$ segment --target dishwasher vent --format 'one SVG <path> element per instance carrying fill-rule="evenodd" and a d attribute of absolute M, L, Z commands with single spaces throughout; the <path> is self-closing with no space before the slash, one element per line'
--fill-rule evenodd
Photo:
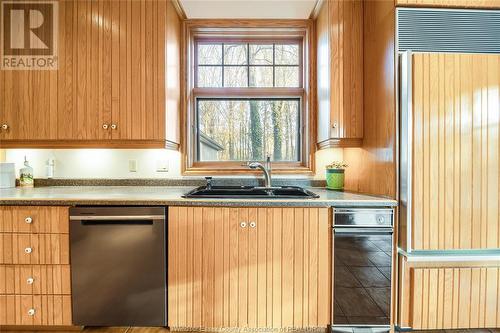
<path fill-rule="evenodd" d="M 397 35 L 398 49 L 401 53 L 405 51 L 436 52 L 479 53 L 500 54 L 500 10 L 472 10 L 450 9 L 432 9 L 398 8 L 397 13 Z"/>

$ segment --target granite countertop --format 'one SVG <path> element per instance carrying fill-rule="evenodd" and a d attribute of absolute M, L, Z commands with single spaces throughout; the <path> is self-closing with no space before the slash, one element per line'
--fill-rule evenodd
<path fill-rule="evenodd" d="M 283 206 L 306 207 L 327 207 L 331 206 L 340 207 L 357 206 L 361 207 L 380 206 L 397 206 L 397 201 L 387 198 L 340 191 L 330 191 L 323 188 L 307 188 L 320 196 L 320 198 L 312 199 L 224 199 L 216 198 L 204 199 L 182 198 L 183 194 L 193 189 L 193 187 L 155 186 L 56 186 L 52 187 L 19 188 L 0 189 L 0 205 L 157 205 L 180 206 L 186 205 L 197 206 L 265 206 L 274 207 Z"/>

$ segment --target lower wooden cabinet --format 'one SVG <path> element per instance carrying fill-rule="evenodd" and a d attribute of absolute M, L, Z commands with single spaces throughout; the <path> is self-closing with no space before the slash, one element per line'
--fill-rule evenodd
<path fill-rule="evenodd" d="M 0 233 L 0 264 L 69 264 L 69 234 L 28 234 L 6 233 Z"/>
<path fill-rule="evenodd" d="M 404 327 L 410 327 L 414 329 L 456 329 L 479 328 L 495 328 L 500 327 L 500 267 L 498 262 L 494 264 L 458 262 L 409 263 L 403 258 L 400 262 L 400 295 L 399 326 Z"/>
<path fill-rule="evenodd" d="M 69 257 L 69 226 L 68 207 L 18 206 L 2 206 L 0 210 L 0 327 L 5 325 L 38 326 L 63 326 L 72 324 L 71 287 Z"/>
<path fill-rule="evenodd" d="M 282 328 L 325 327 L 330 323 L 331 303 L 331 229 L 329 208 L 245 208 L 223 207 L 169 207 L 168 218 L 168 323 L 171 328 L 203 327 L 207 328 L 238 327 Z"/>
<path fill-rule="evenodd" d="M 52 325 L 56 326 L 61 325 L 71 325 L 71 295 L 0 295 L 0 325 Z"/>

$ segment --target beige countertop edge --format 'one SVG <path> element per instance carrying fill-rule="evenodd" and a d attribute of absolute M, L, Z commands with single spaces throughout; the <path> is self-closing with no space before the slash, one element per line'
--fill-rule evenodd
<path fill-rule="evenodd" d="M 240 206 L 249 207 L 253 206 L 272 207 L 366 207 L 397 206 L 397 201 L 386 198 L 350 192 L 344 192 L 330 191 L 323 188 L 308 188 L 320 196 L 320 198 L 312 199 L 225 199 L 215 198 L 205 199 L 182 198 L 182 195 L 194 187 L 119 186 L 106 187 L 92 186 L 85 187 L 73 186 L 65 187 L 52 187 L 0 189 L 0 205 L 56 205 L 60 206 L 67 205 L 131 205 L 200 206 Z"/>

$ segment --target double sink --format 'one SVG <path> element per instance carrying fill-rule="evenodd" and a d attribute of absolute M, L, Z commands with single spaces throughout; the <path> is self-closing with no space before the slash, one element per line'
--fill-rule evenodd
<path fill-rule="evenodd" d="M 254 198 L 261 199 L 265 198 L 270 199 L 291 199 L 295 198 L 300 199 L 318 198 L 318 195 L 301 187 L 293 186 L 268 187 L 248 186 L 216 186 L 208 185 L 199 187 L 185 194 L 183 197 L 188 198 Z"/>
<path fill-rule="evenodd" d="M 206 186 L 199 187 L 185 194 L 183 197 L 188 198 L 239 198 L 276 199 L 303 199 L 318 198 L 319 196 L 312 192 L 297 186 L 287 186 L 273 187 L 271 184 L 271 156 L 267 154 L 265 163 L 263 164 L 259 162 L 249 162 L 245 165 L 254 170 L 260 170 L 263 172 L 265 185 L 264 187 L 256 186 L 216 186 L 212 185 L 212 177 L 205 177 L 207 182 Z"/>

